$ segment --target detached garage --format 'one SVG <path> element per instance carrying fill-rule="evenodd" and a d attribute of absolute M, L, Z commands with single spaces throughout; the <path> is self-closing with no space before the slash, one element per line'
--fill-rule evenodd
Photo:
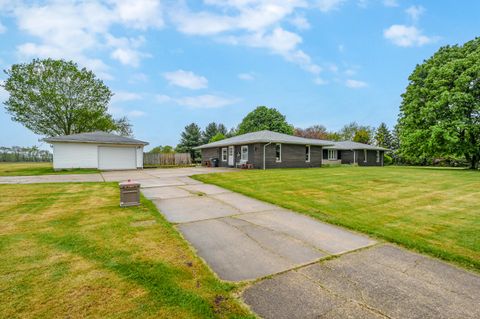
<path fill-rule="evenodd" d="M 143 147 L 149 144 L 146 142 L 105 132 L 91 132 L 78 134 L 54 137 L 43 139 L 52 145 L 53 149 L 53 168 L 57 170 L 61 169 L 84 168 L 95 168 L 103 170 L 118 170 L 143 168 Z"/>

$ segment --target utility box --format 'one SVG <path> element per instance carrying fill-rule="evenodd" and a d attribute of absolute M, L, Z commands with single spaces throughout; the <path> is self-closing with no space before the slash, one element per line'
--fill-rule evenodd
<path fill-rule="evenodd" d="M 126 181 L 128 182 L 123 182 L 119 183 L 120 191 L 120 207 L 136 206 L 140 205 L 140 183 L 131 181 L 131 180 Z"/>

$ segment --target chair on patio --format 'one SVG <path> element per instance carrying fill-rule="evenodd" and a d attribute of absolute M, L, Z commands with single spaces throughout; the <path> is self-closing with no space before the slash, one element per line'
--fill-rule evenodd
<path fill-rule="evenodd" d="M 246 168 L 248 161 L 246 160 L 240 160 L 240 161 L 236 163 L 235 167 L 238 168 Z"/>

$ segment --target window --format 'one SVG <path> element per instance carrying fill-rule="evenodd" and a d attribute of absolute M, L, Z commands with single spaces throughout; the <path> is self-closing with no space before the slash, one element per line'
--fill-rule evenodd
<path fill-rule="evenodd" d="M 305 158 L 306 162 L 310 162 L 310 146 L 308 145 L 306 145 L 305 152 L 306 152 L 305 156 L 306 154 Z"/>
<path fill-rule="evenodd" d="M 276 158 L 276 162 L 281 162 L 281 144 L 276 144 L 275 149 Z"/>
<path fill-rule="evenodd" d="M 367 151 L 368 150 L 364 149 L 364 161 L 366 164 L 367 160 Z"/>
<path fill-rule="evenodd" d="M 331 149 L 329 149 L 328 152 L 328 160 L 337 160 L 337 150 Z"/>
<path fill-rule="evenodd" d="M 377 151 L 376 154 L 376 162 L 379 163 L 380 161 L 380 151 Z"/>
<path fill-rule="evenodd" d="M 248 161 L 248 146 L 241 146 L 241 160 Z"/>
<path fill-rule="evenodd" d="M 222 161 L 225 161 L 223 162 L 227 161 L 227 148 L 222 148 Z"/>

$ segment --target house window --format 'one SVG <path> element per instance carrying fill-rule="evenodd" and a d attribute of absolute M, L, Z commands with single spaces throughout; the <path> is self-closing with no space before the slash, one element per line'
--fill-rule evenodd
<path fill-rule="evenodd" d="M 376 162 L 379 163 L 380 161 L 380 151 L 377 151 L 376 154 Z"/>
<path fill-rule="evenodd" d="M 226 162 L 227 160 L 227 148 L 222 148 L 222 161 Z"/>
<path fill-rule="evenodd" d="M 281 144 L 277 143 L 279 144 L 276 144 L 275 149 L 276 158 L 276 162 L 281 162 L 282 158 L 281 157 Z"/>
<path fill-rule="evenodd" d="M 246 161 L 248 161 L 248 146 L 241 146 L 241 160 Z"/>
<path fill-rule="evenodd" d="M 364 161 L 366 164 L 367 160 L 367 151 L 368 150 L 364 149 Z"/>
<path fill-rule="evenodd" d="M 329 149 L 328 152 L 328 160 L 337 160 L 337 150 L 331 149 Z"/>
<path fill-rule="evenodd" d="M 306 145 L 305 152 L 306 152 L 305 155 L 306 162 L 310 162 L 310 146 L 308 145 Z"/>

